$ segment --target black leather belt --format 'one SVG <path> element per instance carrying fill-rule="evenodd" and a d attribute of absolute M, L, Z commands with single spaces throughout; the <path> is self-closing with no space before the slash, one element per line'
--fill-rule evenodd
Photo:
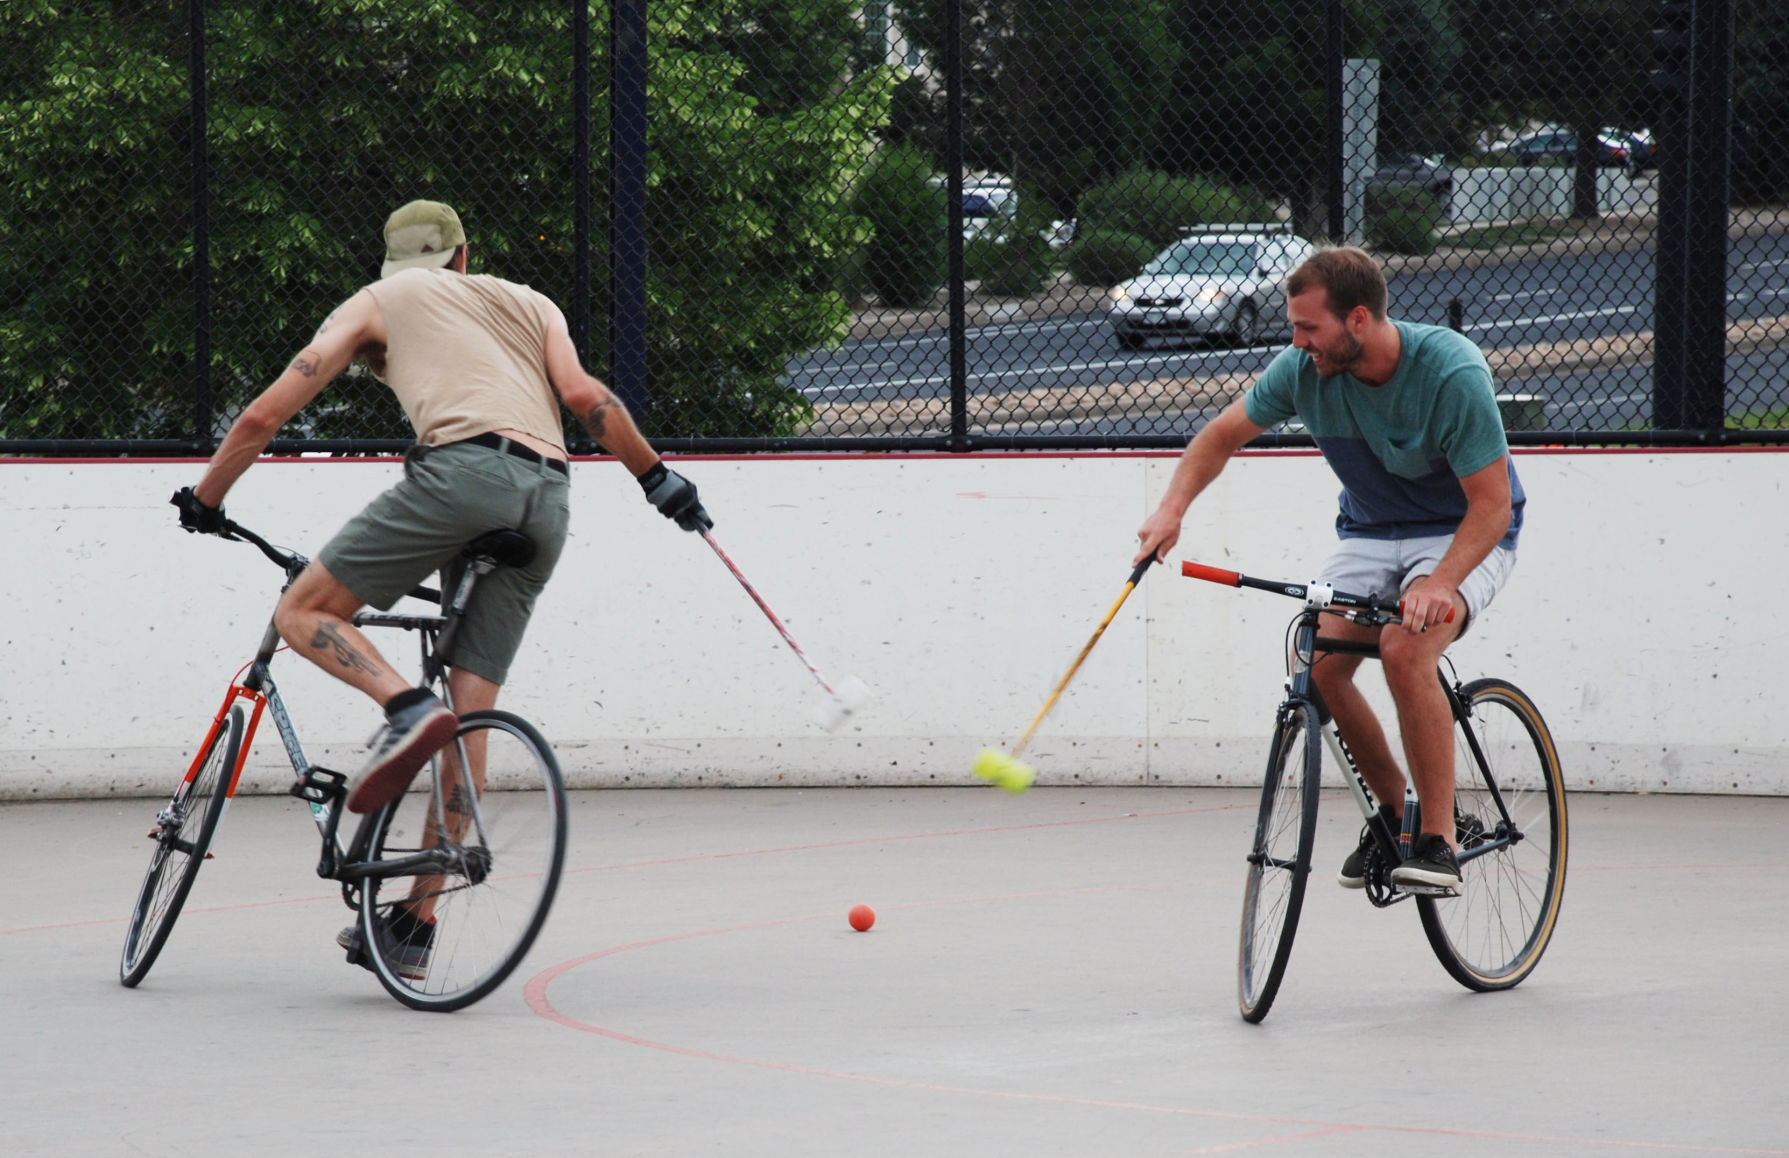
<path fill-rule="evenodd" d="M 491 432 L 487 432 L 459 441 L 465 444 L 475 445 L 503 452 L 532 463 L 543 464 L 569 478 L 569 466 L 564 460 L 544 456 L 527 446 Z"/>

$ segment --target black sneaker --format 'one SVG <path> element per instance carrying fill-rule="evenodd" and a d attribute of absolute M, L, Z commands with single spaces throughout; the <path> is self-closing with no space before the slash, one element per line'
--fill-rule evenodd
<path fill-rule="evenodd" d="M 389 714 L 387 723 L 373 739 L 374 754 L 349 785 L 346 803 L 347 811 L 358 814 L 375 811 L 401 796 L 430 757 L 453 740 L 458 727 L 457 717 L 437 698 L 431 695 L 421 701 Z"/>
<path fill-rule="evenodd" d="M 1350 889 L 1359 889 L 1364 887 L 1367 866 L 1376 843 L 1370 825 L 1363 825 L 1358 846 L 1346 859 L 1337 877 L 1338 885 Z M 1379 814 L 1394 831 L 1398 829 L 1400 821 L 1398 817 L 1382 806 Z"/>
<path fill-rule="evenodd" d="M 1461 874 L 1456 855 L 1445 838 L 1437 834 L 1422 834 L 1413 843 L 1411 856 L 1391 872 L 1390 879 L 1392 884 L 1429 895 L 1458 896 L 1461 886 Z"/>
<path fill-rule="evenodd" d="M 388 953 L 388 960 L 394 972 L 406 980 L 421 981 L 426 980 L 434 930 L 433 923 L 418 920 L 407 912 L 399 910 L 386 919 L 386 931 L 396 943 Z M 336 943 L 347 951 L 346 961 L 370 970 L 372 966 L 365 952 L 359 921 L 339 931 Z"/>

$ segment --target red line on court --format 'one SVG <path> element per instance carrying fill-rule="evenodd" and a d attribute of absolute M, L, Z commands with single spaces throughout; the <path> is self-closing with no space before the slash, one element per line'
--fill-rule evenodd
<path fill-rule="evenodd" d="M 706 861 L 781 854 L 894 842 L 945 838 L 1171 817 L 1255 807 L 1252 803 L 1090 817 L 1023 824 L 946 830 L 935 832 L 871 836 L 799 845 L 698 854 L 566 869 L 564 876 Z M 323 894 L 182 909 L 182 916 L 241 911 L 278 906 L 340 900 L 339 891 Z M 0 936 L 127 923 L 128 915 L 0 929 Z"/>
<path fill-rule="evenodd" d="M 1124 1111 L 1214 1120 L 1308 1127 L 1300 1132 L 1190 1151 L 1194 1154 L 1217 1153 L 1337 1134 L 1364 1132 L 1594 1147 L 1607 1149 L 1789 1158 L 1789 1150 L 1607 1139 L 1368 1122 L 1340 1122 L 1076 1096 L 964 1086 L 864 1074 L 769 1059 L 727 1054 L 658 1040 L 577 1020 L 554 1006 L 547 992 L 553 981 L 580 966 L 631 951 L 709 937 L 836 918 L 836 913 L 829 911 L 668 935 L 606 948 L 552 966 L 530 978 L 523 991 L 526 1004 L 538 1016 L 561 1027 L 624 1044 L 694 1059 L 875 1086 L 1021 1102 Z M 886 906 L 891 911 L 1099 893 L 1180 888 L 1213 882 L 1187 881 L 1047 890 Z"/>

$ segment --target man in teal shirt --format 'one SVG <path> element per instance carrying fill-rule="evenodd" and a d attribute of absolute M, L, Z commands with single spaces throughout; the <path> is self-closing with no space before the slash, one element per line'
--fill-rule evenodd
<path fill-rule="evenodd" d="M 1297 415 L 1343 484 L 1336 526 L 1341 542 L 1318 576 L 1341 590 L 1402 599 L 1402 625 L 1379 630 L 1340 620 L 1323 628 L 1329 636 L 1378 641 L 1385 676 L 1398 712 L 1402 746 L 1421 807 L 1421 830 L 1406 861 L 1392 872 L 1393 883 L 1458 889 L 1460 881 L 1453 828 L 1454 747 L 1452 716 L 1434 674 L 1439 657 L 1493 599 L 1513 568 L 1525 501 L 1507 446 L 1488 365 L 1475 344 L 1451 330 L 1390 320 L 1384 275 L 1372 257 L 1353 247 L 1321 250 L 1289 275 L 1286 286 L 1294 345 L 1277 356 L 1243 398 L 1231 404 L 1197 434 L 1183 455 L 1161 503 L 1140 528 L 1138 562 L 1152 553 L 1162 561 L 1177 541 L 1185 511 L 1238 450 L 1271 426 Z M 1377 718 L 1353 680 L 1361 658 L 1330 654 L 1312 668 L 1313 679 L 1386 815 L 1401 819 L 1405 781 Z M 1345 887 L 1362 888 L 1369 841 L 1365 835 L 1338 878 Z"/>

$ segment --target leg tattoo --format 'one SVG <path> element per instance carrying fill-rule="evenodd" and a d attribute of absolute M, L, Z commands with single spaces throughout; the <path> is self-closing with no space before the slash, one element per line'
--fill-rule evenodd
<path fill-rule="evenodd" d="M 330 650 L 340 666 L 375 676 L 381 672 L 380 667 L 361 654 L 341 634 L 334 623 L 324 621 L 319 624 L 310 646 L 315 650 Z"/>

